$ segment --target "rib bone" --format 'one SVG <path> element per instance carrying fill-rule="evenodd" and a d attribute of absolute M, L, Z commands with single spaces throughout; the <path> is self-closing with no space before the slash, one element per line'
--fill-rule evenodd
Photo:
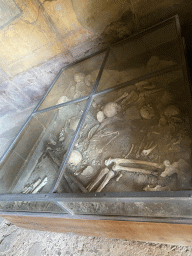
<path fill-rule="evenodd" d="M 96 191 L 97 192 L 101 192 L 103 189 L 109 182 L 114 176 L 116 174 L 114 172 L 110 170 L 107 174 L 104 180 L 101 184 Z"/>
<path fill-rule="evenodd" d="M 112 163 L 115 163 L 116 165 L 125 164 L 139 164 L 146 165 L 156 168 L 162 169 L 164 165 L 156 163 L 149 162 L 145 161 L 138 160 L 128 159 L 116 158 L 114 159 L 110 158 L 106 160 L 105 161 L 105 165 L 108 166 Z"/>
<path fill-rule="evenodd" d="M 99 182 L 109 171 L 109 169 L 107 168 L 102 169 L 101 171 L 95 180 L 88 185 L 87 188 L 89 192 L 96 186 Z"/>
<path fill-rule="evenodd" d="M 116 165 L 116 164 L 112 167 L 113 171 L 117 171 L 121 170 L 131 172 L 135 172 L 145 174 L 149 174 L 158 175 L 158 173 L 157 173 L 143 169 L 138 168 L 126 167 L 118 165 Z"/>

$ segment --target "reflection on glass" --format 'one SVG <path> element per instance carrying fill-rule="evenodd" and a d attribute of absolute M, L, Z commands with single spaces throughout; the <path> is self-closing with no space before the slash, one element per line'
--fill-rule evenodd
<path fill-rule="evenodd" d="M 175 64 L 180 63 L 180 54 L 177 38 L 176 28 L 174 22 L 171 22 L 171 24 L 166 25 L 162 28 L 163 27 L 147 32 L 144 37 L 143 34 L 119 43 L 111 48 L 111 50 L 97 90 L 100 91 L 109 88 L 114 87 L 120 84 L 142 76 L 147 74 L 167 67 Z"/>
<path fill-rule="evenodd" d="M 188 202 L 180 201 L 176 199 L 169 202 L 164 201 L 166 200 L 158 200 L 158 204 L 156 199 L 146 202 L 117 202 L 113 203 L 97 202 L 85 202 L 65 203 L 63 204 L 67 207 L 75 214 L 82 214 L 87 215 L 85 214 L 98 215 L 118 216 L 139 217 L 161 217 L 159 218 L 168 217 L 180 217 L 191 218 L 192 214 L 192 204 Z"/>
<path fill-rule="evenodd" d="M 43 109 L 49 107 L 59 104 L 67 102 L 74 99 L 89 95 L 92 91 L 94 85 L 100 68 L 104 57 L 105 53 L 101 53 L 86 60 L 82 61 L 79 63 L 65 69 L 61 73 L 55 83 L 53 87 L 42 104 L 38 109 Z"/>
<path fill-rule="evenodd" d="M 55 204 L 51 202 L 28 202 L 24 201 L 10 202 L 2 202 L 1 200 L 0 205 L 0 211 L 19 211 L 36 212 L 47 212 L 54 213 L 64 213 L 64 212 L 60 207 Z"/>
<path fill-rule="evenodd" d="M 66 167 L 66 171 L 73 175 L 84 187 L 87 191 L 82 190 L 77 183 L 72 181 L 77 188 L 76 192 L 117 192 L 140 191 L 163 191 L 189 189 L 191 188 L 191 174 L 190 167 L 191 153 L 190 114 L 189 103 L 186 99 L 185 84 L 183 79 L 182 70 L 178 70 L 156 77 L 107 93 L 99 95 L 94 97 L 93 101 L 73 150 L 73 154 Z"/>
<path fill-rule="evenodd" d="M 78 124 L 86 105 L 87 101 L 81 101 L 81 102 L 69 105 L 43 113 L 35 114 L 29 124 L 25 131 L 11 153 L 10 153 L 12 157 L 9 157 L 1 170 L 4 175 L 2 179 L 0 180 L 1 184 L 2 193 L 22 193 L 26 194 L 33 193 L 33 194 L 40 193 L 49 193 L 50 190 L 53 183 L 57 177 L 59 168 L 63 158 L 69 146 Z M 8 190 L 4 189 L 8 187 Z"/>

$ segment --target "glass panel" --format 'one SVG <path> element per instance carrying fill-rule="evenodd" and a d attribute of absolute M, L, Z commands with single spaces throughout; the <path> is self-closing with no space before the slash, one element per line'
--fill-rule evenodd
<path fill-rule="evenodd" d="M 39 193 L 37 192 L 48 193 L 52 185 L 58 174 L 58 170 L 63 159 L 64 155 L 68 148 L 70 143 L 86 105 L 87 101 L 81 101 L 81 102 L 69 105 L 43 113 L 37 114 L 34 116 L 21 136 L 19 140 L 5 162 L 1 169 L 1 178 L 0 183 L 1 193 Z"/>
<path fill-rule="evenodd" d="M 53 87 L 49 93 L 44 101 L 38 109 L 42 109 L 66 102 L 70 100 L 76 99 L 88 95 L 92 92 L 93 86 L 96 80 L 97 76 L 105 55 L 105 53 L 101 53 L 86 60 L 81 61 L 81 62 L 63 70 L 56 81 Z"/>
<path fill-rule="evenodd" d="M 99 85 L 97 89 L 99 91 L 116 86 L 120 84 L 142 76 L 147 74 L 181 62 L 180 51 L 176 31 L 175 22 L 172 21 L 162 27 L 157 27 L 159 28 L 149 30 L 148 32 L 129 39 L 125 41 L 123 41 L 112 47 L 100 81 Z"/>
<path fill-rule="evenodd" d="M 177 217 L 192 218 L 192 204 L 189 200 L 185 201 L 174 199 L 168 202 L 164 200 L 155 199 L 148 202 L 139 201 L 137 202 L 117 202 L 113 203 L 95 202 L 82 202 L 68 203 L 64 203 L 65 206 L 70 208 L 71 211 L 75 214 L 85 214 L 99 215 L 118 216 L 141 217 Z"/>
<path fill-rule="evenodd" d="M 186 101 L 185 83 L 182 74 L 182 70 L 178 70 L 126 87 L 107 93 L 95 96 L 90 109 L 86 117 L 84 125 L 75 144 L 73 157 L 66 166 L 66 171 L 75 176 L 81 184 L 91 192 L 153 191 L 191 189 L 191 152 L 190 113 L 189 102 Z M 76 163 L 77 157 L 79 157 L 79 162 Z M 85 192 L 83 191 L 79 186 L 81 192 Z"/>
<path fill-rule="evenodd" d="M 0 202 L 0 211 L 19 211 L 36 212 L 43 212 L 60 213 L 65 213 L 61 208 L 54 203 L 52 202 L 30 202 L 22 201 L 18 201 L 16 202 Z"/>

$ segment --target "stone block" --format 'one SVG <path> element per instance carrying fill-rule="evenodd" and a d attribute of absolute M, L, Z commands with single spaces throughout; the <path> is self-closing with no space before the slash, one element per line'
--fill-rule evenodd
<path fill-rule="evenodd" d="M 69 61 L 67 57 L 65 56 L 57 56 L 57 57 L 52 59 L 45 63 L 40 66 L 34 68 L 33 70 L 36 75 L 36 76 L 40 82 L 45 88 L 49 88 L 49 87 L 56 76 L 59 72 L 61 68 L 69 64 Z"/>
<path fill-rule="evenodd" d="M 14 233 L 13 233 L 9 235 L 5 237 L 4 237 L 0 244 L 0 252 L 3 253 L 7 252 L 16 241 L 17 239 L 17 235 Z"/>
<path fill-rule="evenodd" d="M 29 250 L 27 256 L 41 256 L 42 254 L 42 248 L 40 243 L 36 242 L 36 244 L 35 242 Z"/>
<path fill-rule="evenodd" d="M 16 112 L 18 110 L 6 100 L 4 94 L 0 94 L 0 118 L 4 116 L 5 115 Z"/>
<path fill-rule="evenodd" d="M 19 112 L 9 113 L 9 115 L 4 115 L 4 116 L 0 118 L 0 138 L 1 136 L 1 135 L 15 127 L 19 126 L 17 125 L 22 125 L 27 119 L 31 113 L 34 108 L 36 104 L 36 103 L 31 106 L 31 107 L 26 109 L 23 111 Z"/>
<path fill-rule="evenodd" d="M 41 82 L 37 76 L 37 75 L 33 70 L 31 71 L 30 71 L 20 74 L 12 79 L 12 80 L 16 86 L 18 88 L 21 90 L 25 97 L 28 97 L 31 103 L 36 101 L 40 99 L 44 94 L 46 90 Z"/>
<path fill-rule="evenodd" d="M 23 95 L 22 91 L 17 88 L 11 81 L 7 81 L 1 85 L 1 87 L 0 92 L 4 93 L 2 94 L 8 103 L 17 109 L 23 109 L 27 107 L 30 103 L 30 102 L 29 98 Z"/>
<path fill-rule="evenodd" d="M 20 9 L 13 0 L 4 0 L 0 2 L 0 29 L 2 28 L 11 22 L 15 19 L 20 15 L 21 15 L 21 11 Z"/>

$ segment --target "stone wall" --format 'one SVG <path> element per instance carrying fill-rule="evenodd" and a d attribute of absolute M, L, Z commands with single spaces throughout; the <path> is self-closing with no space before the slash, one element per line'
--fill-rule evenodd
<path fill-rule="evenodd" d="M 109 0 L 94 0 L 90 1 L 74 0 L 3 0 L 0 4 L 0 12 L 3 14 L 0 20 L 0 82 L 43 63 L 49 60 L 49 59 L 62 53 L 69 62 L 82 57 L 85 53 L 88 54 L 101 48 L 107 43 L 112 41 L 109 39 L 117 40 L 158 22 L 178 12 L 184 12 L 188 9 L 188 5 L 187 1 L 181 0 L 172 0 L 168 1 L 164 0 L 123 0 L 119 1 Z"/>

